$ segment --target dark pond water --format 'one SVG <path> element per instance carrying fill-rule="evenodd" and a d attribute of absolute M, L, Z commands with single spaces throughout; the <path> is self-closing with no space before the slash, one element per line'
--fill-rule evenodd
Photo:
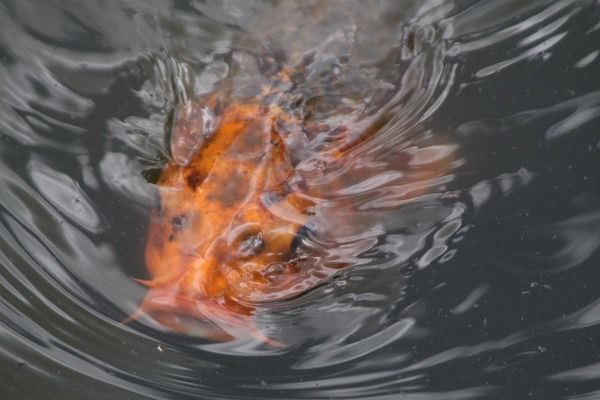
<path fill-rule="evenodd" d="M 478 0 L 328 1 L 0 0 L 0 399 L 529 399 L 600 399 L 600 3 L 595 0 Z M 260 329 L 288 345 L 279 349 L 244 338 L 221 343 L 172 332 L 148 321 L 120 323 L 137 308 L 147 290 L 131 278 L 146 276 L 144 255 L 149 213 L 159 203 L 155 178 L 169 156 L 168 126 L 174 107 L 186 99 L 200 97 L 227 81 L 241 93 L 268 79 L 268 69 L 279 64 L 296 65 L 305 62 L 302 84 L 294 89 L 322 121 L 344 120 L 356 109 L 369 116 L 383 109 L 390 118 L 345 161 L 342 169 L 366 171 L 356 183 L 329 192 L 317 228 L 332 225 L 327 215 L 347 216 L 352 222 L 334 226 L 336 245 L 328 249 L 352 265 L 303 295 L 262 308 L 255 316 Z M 451 159 L 435 175 L 418 175 L 441 159 Z M 307 235 L 304 245 L 317 247 L 328 238 Z M 397 160 L 413 160 L 402 167 Z"/>

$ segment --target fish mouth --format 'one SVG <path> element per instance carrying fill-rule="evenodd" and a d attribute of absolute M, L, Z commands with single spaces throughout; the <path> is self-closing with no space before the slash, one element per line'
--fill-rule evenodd
<path fill-rule="evenodd" d="M 235 303 L 252 310 L 258 307 L 263 308 L 276 308 L 283 302 L 299 297 L 329 281 L 333 273 L 338 270 L 321 265 L 319 256 L 299 255 L 285 262 L 275 262 L 268 265 L 261 274 L 261 282 L 254 281 L 251 289 L 241 290 L 232 295 L 232 299 Z"/>

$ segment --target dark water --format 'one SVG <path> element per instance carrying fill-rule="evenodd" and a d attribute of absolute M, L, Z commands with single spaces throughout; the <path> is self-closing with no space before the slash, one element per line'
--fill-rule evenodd
<path fill-rule="evenodd" d="M 0 399 L 593 399 L 600 398 L 600 5 L 596 0 L 455 0 L 291 2 L 263 1 L 160 1 L 0 0 Z M 305 295 L 266 308 L 256 317 L 262 329 L 289 345 L 279 349 L 244 340 L 220 343 L 172 333 L 151 324 L 119 322 L 136 309 L 146 290 L 130 278 L 145 275 L 144 251 L 149 211 L 159 203 L 153 179 L 168 157 L 168 124 L 175 104 L 210 92 L 227 80 L 241 93 L 265 77 L 276 63 L 294 65 L 310 53 L 302 89 L 324 121 L 349 114 L 351 110 L 389 110 L 393 117 L 353 153 L 345 168 L 372 170 L 360 181 L 329 195 L 330 209 L 363 216 L 339 240 L 342 257 L 354 265 Z M 437 161 L 440 153 L 453 159 L 444 171 L 416 185 L 405 180 Z M 400 172 L 393 159 L 410 156 L 417 161 Z M 335 98 L 335 107 L 328 109 L 326 99 Z M 406 201 L 406 192 L 420 193 Z"/>

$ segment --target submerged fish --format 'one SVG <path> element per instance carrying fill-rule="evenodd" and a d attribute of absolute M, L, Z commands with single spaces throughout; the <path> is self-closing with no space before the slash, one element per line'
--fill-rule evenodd
<path fill-rule="evenodd" d="M 348 186 L 353 177 L 346 174 L 313 187 L 300 171 L 309 159 L 312 164 L 330 164 L 342 161 L 347 153 L 374 134 L 382 124 L 382 116 L 344 125 L 322 124 L 295 113 L 286 93 L 271 89 L 250 100 L 224 102 L 216 96 L 183 104 L 176 111 L 172 135 L 172 158 L 158 179 L 161 206 L 151 217 L 146 253 L 147 267 L 152 279 L 142 282 L 150 288 L 135 317 L 145 315 L 174 331 L 221 340 L 243 337 L 252 337 L 274 345 L 279 344 L 260 332 L 254 321 L 255 309 L 259 304 L 296 296 L 316 286 L 345 265 L 321 266 L 296 251 L 296 243 L 312 218 L 328 218 L 318 211 L 318 198 L 331 191 Z M 442 174 L 448 169 L 449 161 L 445 160 L 422 179 Z M 329 133 L 317 145 L 313 139 L 325 130 Z"/>

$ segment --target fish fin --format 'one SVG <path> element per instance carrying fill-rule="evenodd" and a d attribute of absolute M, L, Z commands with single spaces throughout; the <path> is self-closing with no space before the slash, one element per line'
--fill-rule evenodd
<path fill-rule="evenodd" d="M 147 314 L 143 309 L 143 302 L 133 313 L 126 318 L 121 320 L 120 323 L 125 325 L 129 325 L 130 323 L 135 322 L 142 318 L 142 317 L 147 316 Z"/>
<path fill-rule="evenodd" d="M 286 348 L 285 344 L 267 336 L 257 327 L 252 315 L 246 315 L 227 308 L 221 305 L 212 303 L 199 299 L 154 289 L 150 289 L 146 297 L 135 312 L 121 322 L 125 324 L 137 321 L 143 317 L 149 318 L 156 323 L 174 332 L 221 342 L 228 341 L 236 338 L 251 337 L 260 342 L 276 348 Z"/>
<path fill-rule="evenodd" d="M 287 347 L 287 345 L 277 340 L 267 336 L 260 331 L 255 325 L 250 333 L 257 340 L 274 348 L 283 349 Z"/>
<path fill-rule="evenodd" d="M 148 287 L 152 287 L 153 285 L 153 280 L 149 280 L 137 278 L 133 278 L 134 281 L 144 286 Z"/>

